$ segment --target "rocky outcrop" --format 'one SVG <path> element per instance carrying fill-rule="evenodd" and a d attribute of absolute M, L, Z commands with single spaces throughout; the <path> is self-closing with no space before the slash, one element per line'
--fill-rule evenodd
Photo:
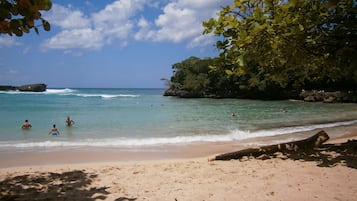
<path fill-rule="evenodd" d="M 21 91 L 39 92 L 47 91 L 46 90 L 46 85 L 44 84 L 30 84 L 26 85 L 23 85 L 18 87 L 18 90 Z"/>
<path fill-rule="evenodd" d="M 30 84 L 18 86 L 2 85 L 0 86 L 0 90 L 7 91 L 17 90 L 21 91 L 32 92 L 41 92 L 46 91 L 47 86 L 45 84 L 39 83 L 41 84 Z"/>
<path fill-rule="evenodd" d="M 184 90 L 169 89 L 164 92 L 164 96 L 176 96 L 182 98 L 201 98 L 206 97 L 201 93 L 195 92 Z"/>
<path fill-rule="evenodd" d="M 1 91 L 7 91 L 16 90 L 17 88 L 13 86 L 7 85 L 1 85 L 0 88 Z"/>
<path fill-rule="evenodd" d="M 309 90 L 311 91 L 302 90 L 301 94 L 300 92 L 300 96 L 304 101 L 311 102 L 323 102 L 327 103 L 346 102 L 357 102 L 357 94 L 351 91 L 346 92 L 340 91 L 331 92 L 327 92 L 323 90 Z"/>

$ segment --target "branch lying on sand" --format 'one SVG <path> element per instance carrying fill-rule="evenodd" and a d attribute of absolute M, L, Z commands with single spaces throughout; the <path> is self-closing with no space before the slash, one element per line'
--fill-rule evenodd
<path fill-rule="evenodd" d="M 223 160 L 240 159 L 244 157 L 259 157 L 263 155 L 272 155 L 278 152 L 285 153 L 308 152 L 309 152 L 321 146 L 325 142 L 330 138 L 325 131 L 321 130 L 316 134 L 310 137 L 303 140 L 284 143 L 273 145 L 265 146 L 257 148 L 250 148 L 233 152 L 218 155 L 209 160 Z"/>

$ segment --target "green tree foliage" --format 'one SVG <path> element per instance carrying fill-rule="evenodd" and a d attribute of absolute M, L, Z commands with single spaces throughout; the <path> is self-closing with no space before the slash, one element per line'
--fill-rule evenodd
<path fill-rule="evenodd" d="M 204 22 L 204 34 L 212 33 L 220 38 L 215 45 L 220 51 L 219 58 L 214 67 L 216 71 L 223 71 L 228 75 L 237 78 L 236 85 L 241 89 L 264 91 L 280 89 L 297 90 L 304 88 L 310 88 L 357 89 L 357 63 L 356 44 L 357 38 L 356 3 L 352 0 L 234 0 L 233 4 L 222 8 L 218 14 L 218 18 L 212 18 Z"/>
<path fill-rule="evenodd" d="M 25 33 L 29 33 L 32 28 L 38 34 L 39 32 L 37 27 L 42 25 L 45 31 L 50 31 L 50 23 L 41 17 L 41 11 L 47 11 L 51 9 L 52 5 L 51 0 L 0 0 L 0 34 L 9 34 L 11 37 L 14 33 L 17 36 L 21 36 Z M 40 25 L 35 25 L 35 21 L 40 20 L 42 24 Z"/>
<path fill-rule="evenodd" d="M 181 89 L 196 92 L 204 90 L 208 85 L 210 81 L 209 82 L 208 75 L 208 70 L 209 70 L 208 66 L 211 62 L 210 59 L 206 59 L 202 60 L 196 57 L 191 57 L 179 63 L 174 64 L 172 67 L 174 71 L 174 76 L 172 76 L 171 81 L 171 85 L 176 87 L 177 89 Z"/>
<path fill-rule="evenodd" d="M 235 97 L 236 95 L 231 89 L 235 84 L 236 78 L 232 76 L 228 76 L 225 74 L 223 69 L 217 68 L 214 67 L 217 61 L 217 58 L 207 58 L 201 59 L 193 56 L 183 61 L 175 64 L 172 67 L 174 74 L 171 78 L 169 84 L 171 90 L 182 90 L 201 97 L 213 96 L 214 97 Z"/>

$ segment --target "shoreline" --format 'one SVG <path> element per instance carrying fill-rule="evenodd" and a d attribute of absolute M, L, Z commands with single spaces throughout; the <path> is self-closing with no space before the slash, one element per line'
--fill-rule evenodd
<path fill-rule="evenodd" d="M 0 164 L 12 160 L 23 160 L 21 164 L 9 167 L 0 167 L 0 200 L 30 200 L 35 198 L 39 200 L 104 200 L 108 201 L 181 200 L 204 200 L 208 201 L 221 200 L 241 200 L 246 201 L 255 200 L 259 201 L 288 200 L 294 201 L 307 200 L 316 200 L 334 201 L 338 200 L 353 201 L 357 192 L 357 166 L 349 167 L 344 158 L 332 152 L 334 164 L 321 164 L 319 157 L 312 160 L 302 158 L 298 160 L 279 158 L 265 160 L 255 159 L 220 161 L 208 161 L 209 155 L 235 150 L 242 148 L 241 142 L 224 143 L 199 144 L 176 147 L 175 150 L 155 158 L 151 152 L 137 153 L 133 152 L 129 156 L 141 158 L 136 160 L 123 160 L 118 158 L 128 156 L 126 152 L 121 157 L 111 149 L 91 150 L 82 149 L 63 152 L 39 152 L 39 155 L 30 156 L 34 153 L 22 153 L 21 157 L 8 155 L 8 158 L 0 157 Z M 357 126 L 344 126 L 324 129 L 331 138 L 325 143 L 343 143 L 350 139 L 357 139 Z M 301 139 L 316 133 L 315 131 L 294 134 L 295 138 Z M 266 143 L 270 139 L 253 139 L 246 144 L 253 142 Z M 67 157 L 71 157 L 75 161 L 60 161 Z M 272 140 L 285 140 L 278 136 L 274 136 Z M 33 160 L 43 157 L 42 162 Z M 284 136 L 286 141 L 292 136 Z M 106 155 L 111 157 L 102 158 Z M 352 157 L 356 157 L 355 152 Z M 352 158 L 352 162 L 357 160 Z"/>
<path fill-rule="evenodd" d="M 173 145 L 143 146 L 137 147 L 92 147 L 88 146 L 78 147 L 65 147 L 32 149 L 8 149 L 0 151 L 0 168 L 6 168 L 26 166 L 34 166 L 53 165 L 70 164 L 114 162 L 139 161 L 168 160 L 198 158 L 208 158 L 213 155 L 230 152 L 252 147 L 257 147 L 266 145 L 303 139 L 311 136 L 324 129 L 331 138 L 325 143 L 334 143 L 349 139 L 357 139 L 357 124 L 352 124 L 354 125 L 331 127 L 320 129 L 316 129 L 309 131 L 301 132 L 265 137 L 261 137 L 225 142 L 209 142 L 193 143 Z"/>

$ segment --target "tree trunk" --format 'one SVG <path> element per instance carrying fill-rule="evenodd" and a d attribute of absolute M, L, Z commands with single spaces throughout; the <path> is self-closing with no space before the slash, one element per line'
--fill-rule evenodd
<path fill-rule="evenodd" d="M 321 130 L 316 134 L 310 137 L 303 140 L 295 141 L 284 143 L 274 145 L 270 145 L 257 148 L 250 148 L 233 152 L 223 154 L 215 156 L 212 160 L 223 160 L 240 159 L 245 156 L 249 156 L 258 157 L 264 154 L 269 155 L 273 154 L 277 152 L 287 153 L 296 152 L 305 152 L 313 150 L 313 149 L 318 147 L 329 139 L 329 137 L 325 131 Z"/>

